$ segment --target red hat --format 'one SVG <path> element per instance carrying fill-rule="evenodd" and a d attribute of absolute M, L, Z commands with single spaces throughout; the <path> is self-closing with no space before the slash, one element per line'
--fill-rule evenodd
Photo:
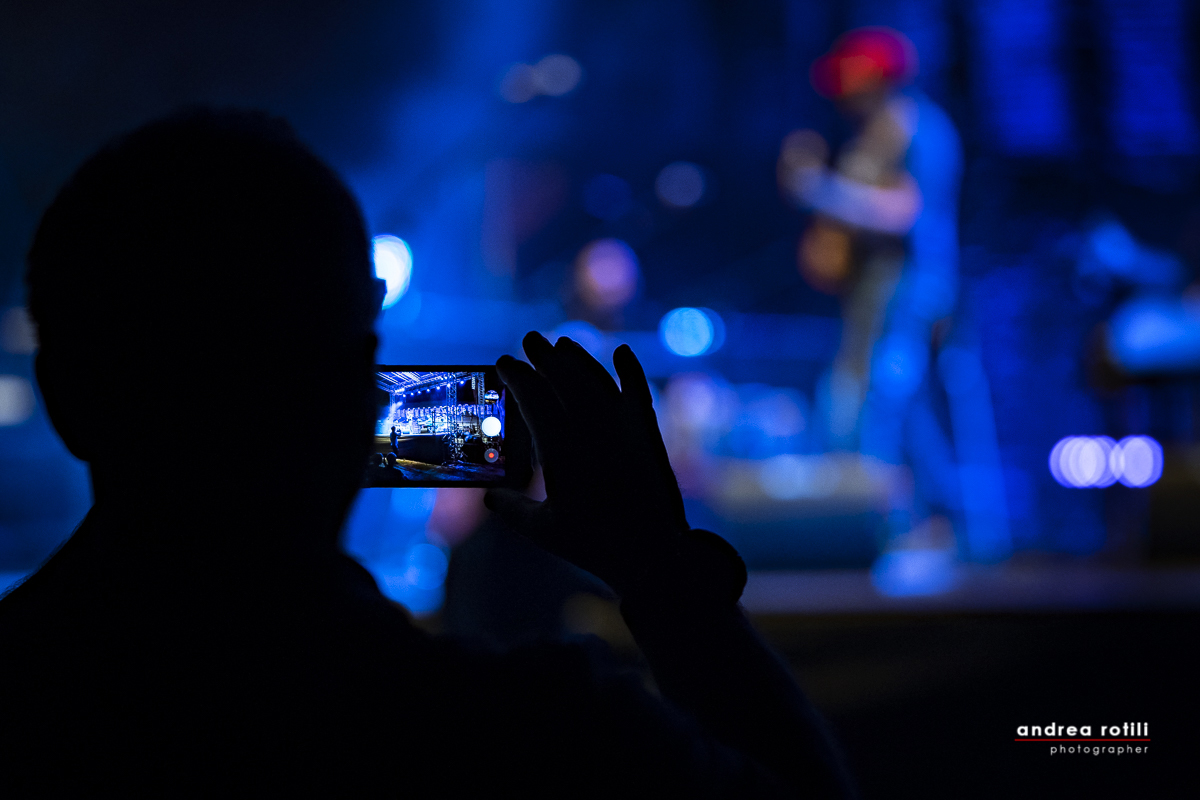
<path fill-rule="evenodd" d="M 836 40 L 829 52 L 816 60 L 812 65 L 810 76 L 814 88 L 825 97 L 838 98 L 868 90 L 882 84 L 898 86 L 911 80 L 917 74 L 917 55 L 914 45 L 903 33 L 886 27 L 864 27 L 847 32 Z"/>

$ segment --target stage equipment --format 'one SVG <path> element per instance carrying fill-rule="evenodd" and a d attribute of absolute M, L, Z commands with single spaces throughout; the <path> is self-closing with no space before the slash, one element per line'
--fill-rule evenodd
<path fill-rule="evenodd" d="M 377 449 L 384 454 L 384 463 L 405 464 L 403 477 L 397 469 L 382 469 L 367 478 L 370 486 L 444 486 L 525 486 L 532 470 L 531 442 L 516 408 L 501 407 L 507 397 L 492 365 L 394 366 L 377 366 L 376 385 L 381 390 L 377 423 Z M 398 441 L 390 443 L 391 426 L 395 425 Z M 386 454 L 390 451 L 397 461 L 389 463 Z"/>

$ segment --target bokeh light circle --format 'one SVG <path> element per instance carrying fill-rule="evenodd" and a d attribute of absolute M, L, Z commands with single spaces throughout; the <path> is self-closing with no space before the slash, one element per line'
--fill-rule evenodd
<path fill-rule="evenodd" d="M 632 300 L 637 292 L 639 273 L 636 255 L 627 243 L 618 239 L 606 238 L 591 242 L 581 250 L 576 262 L 576 278 L 579 294 L 587 305 L 598 310 L 609 311 L 620 308 Z"/>
<path fill-rule="evenodd" d="M 664 346 L 671 352 L 679 356 L 692 357 L 702 355 L 713 350 L 718 346 L 719 318 L 715 313 L 705 309 L 684 307 L 674 309 L 666 314 L 660 322 L 659 333 Z"/>
<path fill-rule="evenodd" d="M 373 237 L 373 259 L 376 277 L 386 282 L 386 291 L 383 304 L 384 309 L 394 305 L 408 290 L 411 279 L 413 260 L 411 250 L 406 242 L 396 236 L 384 234 Z"/>
<path fill-rule="evenodd" d="M 1140 488 L 1150 486 L 1161 477 L 1163 466 L 1163 451 L 1158 442 L 1147 436 L 1132 436 L 1122 439 L 1114 450 L 1113 469 L 1121 483 L 1132 488 Z"/>
<path fill-rule="evenodd" d="M 541 95 L 556 97 L 570 93 L 578 86 L 583 76 L 583 68 L 576 59 L 564 54 L 550 54 L 541 59 L 537 64 L 519 63 L 513 64 L 506 72 L 500 83 L 499 89 L 501 97 L 510 103 L 521 104 Z"/>
<path fill-rule="evenodd" d="M 535 66 L 537 81 L 542 93 L 551 96 L 562 96 L 572 91 L 579 83 L 582 77 L 583 71 L 579 63 L 573 58 L 564 54 L 552 54 L 544 57 Z"/>
<path fill-rule="evenodd" d="M 656 194 L 665 205 L 677 208 L 688 208 L 697 204 L 704 197 L 706 186 L 704 175 L 700 167 L 693 163 L 680 161 L 669 164 L 660 171 L 655 182 Z"/>
<path fill-rule="evenodd" d="M 1139 488 L 1151 485 L 1162 476 L 1162 448 L 1156 441 L 1147 436 L 1131 436 L 1116 442 L 1108 436 L 1068 436 L 1057 442 L 1050 452 L 1048 463 L 1051 474 L 1059 484 L 1069 488 L 1104 488 L 1118 481 L 1129 487 Z"/>

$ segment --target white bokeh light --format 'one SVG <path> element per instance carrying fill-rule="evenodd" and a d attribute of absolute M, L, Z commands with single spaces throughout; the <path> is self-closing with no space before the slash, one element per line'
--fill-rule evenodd
<path fill-rule="evenodd" d="M 549 54 L 535 64 L 521 63 L 512 64 L 501 80 L 499 90 L 501 97 L 511 103 L 520 104 L 542 95 L 557 97 L 568 94 L 578 86 L 583 76 L 583 69 L 577 60 L 565 54 Z"/>
<path fill-rule="evenodd" d="M 1117 474 L 1121 483 L 1132 488 L 1139 488 L 1152 485 L 1161 477 L 1163 465 L 1162 448 L 1155 440 L 1147 436 L 1130 436 L 1122 440 L 1113 451 L 1112 471 Z"/>
<path fill-rule="evenodd" d="M 1162 448 L 1156 441 L 1147 436 L 1131 436 L 1116 442 L 1107 436 L 1069 436 L 1060 440 L 1050 452 L 1048 464 L 1051 474 L 1060 485 L 1071 488 L 1104 488 L 1118 481 L 1126 486 L 1139 488 L 1151 485 L 1160 478 L 1162 470 Z"/>
<path fill-rule="evenodd" d="M 411 280 L 413 261 L 411 249 L 405 241 L 395 236 L 383 234 L 373 237 L 373 259 L 376 277 L 385 281 L 387 287 L 383 303 L 384 309 L 394 305 L 408 290 Z"/>
<path fill-rule="evenodd" d="M 35 397 L 32 385 L 26 378 L 15 375 L 0 375 L 0 426 L 10 426 L 20 424 L 32 416 L 35 405 Z"/>
<path fill-rule="evenodd" d="M 550 96 L 562 96 L 572 91 L 580 82 L 583 72 L 579 63 L 573 58 L 564 54 L 553 54 L 543 57 L 534 67 L 541 92 Z"/>

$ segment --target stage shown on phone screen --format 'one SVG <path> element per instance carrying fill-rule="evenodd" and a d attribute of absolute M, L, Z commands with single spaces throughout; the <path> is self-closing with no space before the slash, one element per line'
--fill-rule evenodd
<path fill-rule="evenodd" d="M 505 415 L 503 389 L 493 369 L 483 368 L 477 371 L 381 371 L 376 374 L 380 411 L 375 432 L 374 447 L 367 470 L 366 485 L 372 487 L 400 487 L 412 485 L 499 483 L 505 476 Z"/>

